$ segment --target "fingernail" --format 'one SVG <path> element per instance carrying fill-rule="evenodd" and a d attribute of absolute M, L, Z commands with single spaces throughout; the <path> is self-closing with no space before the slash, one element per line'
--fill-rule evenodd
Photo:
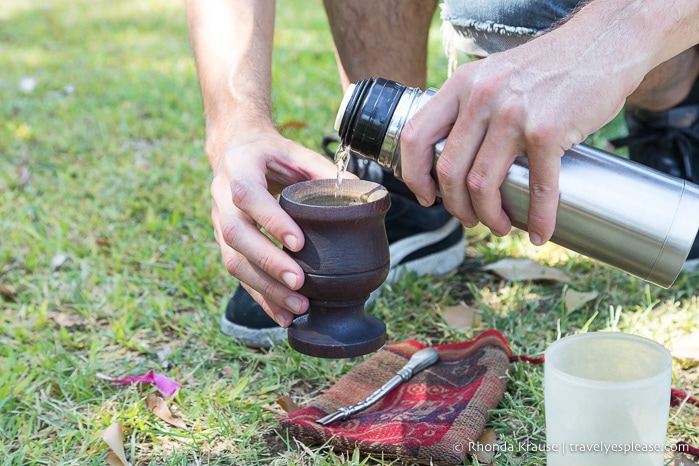
<path fill-rule="evenodd" d="M 280 326 L 285 328 L 289 326 L 291 323 L 291 319 L 281 314 L 275 314 L 275 320 Z"/>
<path fill-rule="evenodd" d="M 300 313 L 302 312 L 302 308 L 303 302 L 301 299 L 296 296 L 290 296 L 285 299 L 285 301 L 286 307 L 290 310 L 295 313 Z"/>
<path fill-rule="evenodd" d="M 298 238 L 294 235 L 286 235 L 284 238 L 284 243 L 287 248 L 294 251 L 297 249 L 299 242 Z"/>
<path fill-rule="evenodd" d="M 425 207 L 429 206 L 427 200 L 419 196 L 416 196 L 417 199 L 421 206 Z"/>
<path fill-rule="evenodd" d="M 298 276 L 295 273 L 286 271 L 288 272 L 282 272 L 282 279 L 287 286 L 291 289 L 296 289 L 298 280 Z"/>
<path fill-rule="evenodd" d="M 535 245 L 539 246 L 543 244 L 542 238 L 536 233 L 530 232 L 530 241 Z"/>

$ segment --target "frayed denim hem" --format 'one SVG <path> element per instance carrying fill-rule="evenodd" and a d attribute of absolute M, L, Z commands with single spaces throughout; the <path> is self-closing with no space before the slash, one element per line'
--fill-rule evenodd
<path fill-rule="evenodd" d="M 579 4 L 579 0 L 442 0 L 441 11 L 445 47 L 450 60 L 450 67 L 452 69 L 457 50 L 471 56 L 483 57 L 518 46 L 543 33 L 554 24 L 569 14 Z"/>
<path fill-rule="evenodd" d="M 495 33 L 505 35 L 532 36 L 538 34 L 541 30 L 520 26 L 514 26 L 497 23 L 493 21 L 489 21 L 465 20 L 461 18 L 451 17 L 444 15 L 441 18 L 452 25 L 455 29 L 460 30 L 471 29 L 475 31 L 489 33 Z"/>
<path fill-rule="evenodd" d="M 452 23 L 444 21 L 442 25 L 443 45 L 446 54 L 448 58 L 448 75 L 451 75 L 458 65 L 458 53 L 460 52 L 470 57 L 483 58 L 495 53 L 510 49 L 520 45 L 541 34 L 543 32 L 536 32 L 524 34 L 512 34 L 504 32 L 495 32 L 487 30 L 480 31 L 475 28 L 456 27 Z"/>

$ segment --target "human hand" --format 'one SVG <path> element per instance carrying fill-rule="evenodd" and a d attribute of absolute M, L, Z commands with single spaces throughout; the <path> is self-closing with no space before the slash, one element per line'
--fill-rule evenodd
<path fill-rule="evenodd" d="M 290 325 L 294 316 L 306 312 L 309 299 L 296 291 L 303 285 L 304 273 L 300 266 L 264 233 L 261 228 L 289 250 L 298 251 L 304 246 L 304 235 L 298 226 L 278 204 L 276 197 L 286 185 L 310 179 L 336 177 L 337 171 L 333 163 L 325 157 L 285 138 L 273 129 L 253 131 L 223 148 L 211 187 L 213 203 L 211 216 L 217 241 L 228 272 L 240 280 L 241 284 L 272 318 L 283 327 Z"/>
<path fill-rule="evenodd" d="M 509 232 L 512 223 L 503 209 L 499 190 L 511 165 L 518 156 L 528 156 L 530 200 L 528 216 L 528 229 L 532 243 L 539 245 L 551 238 L 555 227 L 558 198 L 558 178 L 562 153 L 608 122 L 622 109 L 625 99 L 640 82 L 642 74 L 616 69 L 612 63 L 607 70 L 603 66 L 610 50 L 593 51 L 574 35 L 560 35 L 553 31 L 519 47 L 460 66 L 440 90 L 406 125 L 401 135 L 402 177 L 424 206 L 431 204 L 438 189 L 448 210 L 468 227 L 473 227 L 480 221 L 499 237 Z M 447 141 L 435 168 L 439 188 L 431 175 L 434 143 L 446 137 Z"/>

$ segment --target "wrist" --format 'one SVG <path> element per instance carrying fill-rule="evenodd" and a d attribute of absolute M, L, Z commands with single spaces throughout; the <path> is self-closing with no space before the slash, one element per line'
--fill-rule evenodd
<path fill-rule="evenodd" d="M 272 133 L 276 136 L 278 133 L 271 118 L 264 115 L 257 115 L 250 112 L 243 116 L 238 114 L 230 114 L 227 118 L 224 114 L 220 118 L 210 119 L 207 115 L 205 141 L 205 152 L 213 172 L 216 172 L 224 155 L 231 147 L 242 145 L 249 141 L 262 139 L 269 136 L 263 135 Z"/>

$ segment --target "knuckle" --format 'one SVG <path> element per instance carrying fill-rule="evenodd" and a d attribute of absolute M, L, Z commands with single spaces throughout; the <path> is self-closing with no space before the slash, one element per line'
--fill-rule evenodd
<path fill-rule="evenodd" d="M 579 130 L 575 129 L 571 129 L 571 130 L 567 132 L 565 138 L 563 148 L 567 149 L 576 145 L 580 144 L 585 138 L 583 134 Z"/>
<path fill-rule="evenodd" d="M 560 133 L 561 129 L 559 125 L 554 122 L 541 122 L 536 125 L 529 128 L 528 129 L 525 136 L 529 144 L 528 145 L 538 148 L 551 146 Z"/>
<path fill-rule="evenodd" d="M 232 183 L 232 200 L 235 206 L 240 206 L 245 205 L 251 197 L 252 193 L 251 189 L 242 181 Z"/>
<path fill-rule="evenodd" d="M 498 81 L 494 80 L 490 77 L 477 76 L 469 78 L 472 84 L 469 90 L 469 100 L 473 105 L 478 107 L 491 105 L 494 101 L 499 100 L 502 87 Z"/>
<path fill-rule="evenodd" d="M 234 223 L 230 223 L 222 227 L 221 233 L 225 243 L 234 248 L 238 245 L 240 240 L 241 234 L 240 228 L 238 228 L 238 224 Z"/>
<path fill-rule="evenodd" d="M 443 156 L 438 159 L 435 165 L 435 172 L 439 180 L 448 180 L 454 177 L 455 166 L 451 158 L 447 155 L 448 156 Z"/>
<path fill-rule="evenodd" d="M 530 197 L 538 199 L 546 199 L 555 194 L 555 187 L 544 183 L 534 182 L 530 182 L 529 187 Z"/>
<path fill-rule="evenodd" d="M 234 254 L 226 260 L 225 265 L 226 269 L 231 276 L 237 277 L 242 267 L 242 259 L 240 255 Z"/>
<path fill-rule="evenodd" d="M 521 99 L 509 98 L 500 106 L 498 116 L 502 120 L 506 127 L 512 126 L 517 127 L 520 125 L 526 115 L 526 108 L 523 101 Z"/>
<path fill-rule="evenodd" d="M 484 197 L 492 191 L 491 184 L 488 179 L 484 174 L 480 172 L 475 170 L 471 170 L 467 176 L 466 180 L 466 184 L 469 192 L 473 197 L 480 198 Z"/>
<path fill-rule="evenodd" d="M 274 215 L 275 214 L 264 214 L 259 216 L 256 220 L 259 226 L 263 228 L 268 232 L 274 232 L 278 229 L 276 227 L 278 220 L 279 222 L 279 217 Z"/>
<path fill-rule="evenodd" d="M 268 272 L 270 268 L 275 262 L 271 256 L 267 254 L 265 254 L 260 257 L 259 262 L 259 267 L 263 270 L 267 272 Z"/>
<path fill-rule="evenodd" d="M 261 291 L 263 295 L 264 296 L 273 300 L 274 298 L 277 294 L 279 289 L 278 285 L 272 282 L 267 282 Z"/>

